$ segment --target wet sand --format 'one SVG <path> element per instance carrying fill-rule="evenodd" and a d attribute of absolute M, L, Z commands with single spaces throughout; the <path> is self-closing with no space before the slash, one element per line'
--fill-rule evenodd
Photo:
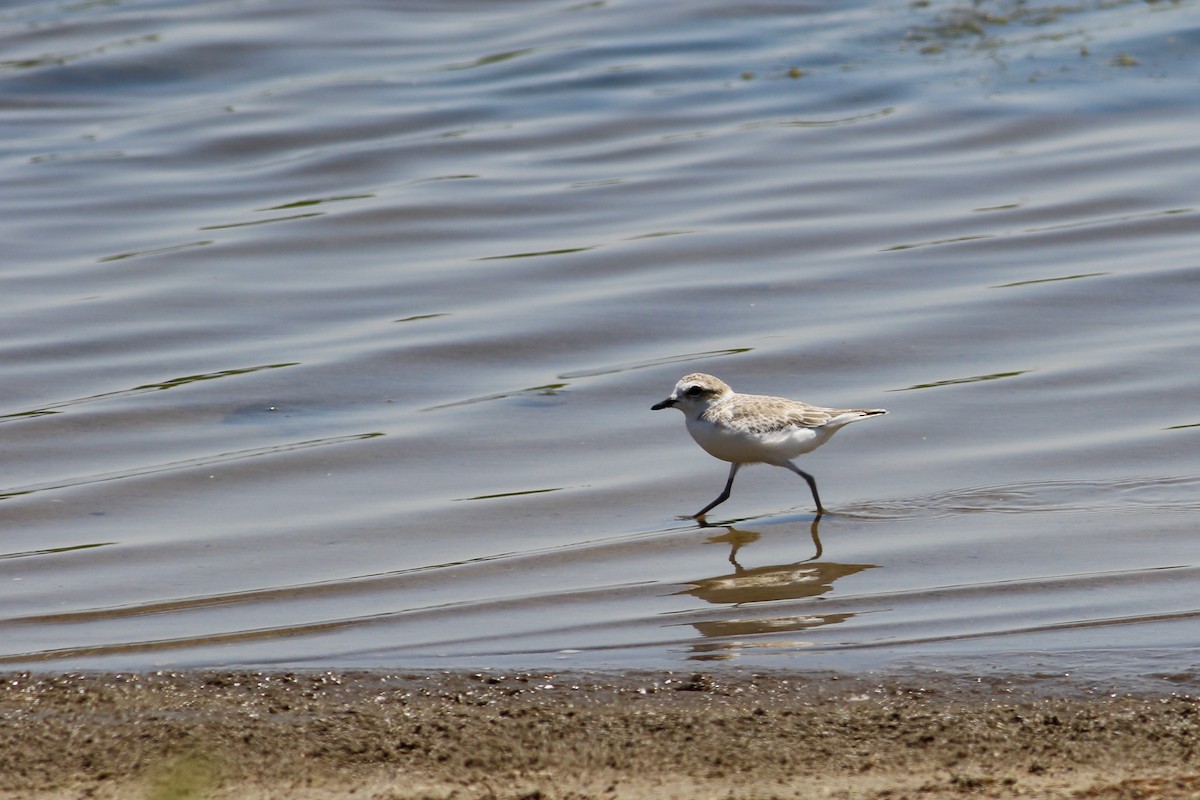
<path fill-rule="evenodd" d="M 5 676 L 0 701 L 0 795 L 6 798 L 523 798 L 960 798 L 965 796 L 1057 798 L 1193 798 L 1200 794 L 1200 703 L 1194 693 L 1194 676 L 1164 677 L 1162 692 L 1124 695 L 1105 687 L 1066 686 L 1050 680 L 950 677 L 868 680 L 829 675 L 713 671 L 695 674 L 442 673 L 393 675 L 354 673 L 185 673 Z"/>

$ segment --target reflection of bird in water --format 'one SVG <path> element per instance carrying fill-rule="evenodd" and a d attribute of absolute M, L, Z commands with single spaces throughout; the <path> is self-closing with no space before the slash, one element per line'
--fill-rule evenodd
<path fill-rule="evenodd" d="M 739 572 L 742 568 L 737 559 L 737 555 L 742 546 L 753 542 L 759 539 L 761 535 L 756 532 L 737 529 L 731 526 L 723 526 L 727 528 L 725 534 L 712 537 L 709 541 L 714 542 L 724 541 L 732 544 L 728 560 Z M 815 561 L 823 555 L 823 547 L 819 537 L 819 530 L 820 514 L 810 522 L 810 534 L 814 547 L 814 554 L 804 561 Z M 700 527 L 711 527 L 702 522 Z"/>
<path fill-rule="evenodd" d="M 809 486 L 819 515 L 826 513 L 819 496 L 814 477 L 792 464 L 793 459 L 822 445 L 839 429 L 849 423 L 888 413 L 883 409 L 838 409 L 818 407 L 779 397 L 739 394 L 718 378 L 702 373 L 692 373 L 681 379 L 667 398 L 652 406 L 652 411 L 676 406 L 684 413 L 687 430 L 698 444 L 712 456 L 731 463 L 727 483 L 719 496 L 693 516 L 698 519 L 729 498 L 735 476 L 743 464 L 763 463 L 786 468 L 803 478 Z"/>
<path fill-rule="evenodd" d="M 688 581 L 691 587 L 682 592 L 716 605 L 741 605 L 749 603 L 774 602 L 818 597 L 832 590 L 833 583 L 839 579 L 877 566 L 870 564 L 846 564 L 804 561 L 792 564 L 764 566 L 738 570 L 733 573 Z"/>
<path fill-rule="evenodd" d="M 830 592 L 836 580 L 876 567 L 872 564 L 843 564 L 819 561 L 823 553 L 819 532 L 820 514 L 808 526 L 815 551 L 810 558 L 789 564 L 744 568 L 738 560 L 738 550 L 762 538 L 761 533 L 723 525 L 724 532 L 708 539 L 709 543 L 729 543 L 730 549 L 728 559 L 734 568 L 733 573 L 689 581 L 690 588 L 679 593 L 690 595 L 720 608 L 697 612 L 698 619 L 687 621 L 705 639 L 693 645 L 693 659 L 720 660 L 731 658 L 747 648 L 779 647 L 794 648 L 811 644 L 810 640 L 782 639 L 778 636 L 842 623 L 854 617 L 854 612 L 824 612 L 825 606 L 810 602 Z M 751 610 L 756 603 L 767 603 L 771 613 L 766 616 Z M 701 521 L 701 528 L 711 527 Z"/>
<path fill-rule="evenodd" d="M 712 603 L 731 604 L 794 599 L 817 596 L 830 590 L 834 580 L 876 566 L 860 564 L 851 565 L 817 561 L 824 551 L 819 537 L 819 517 L 810 523 L 810 532 L 815 550 L 813 556 L 791 564 L 759 567 L 748 569 L 742 566 L 737 559 L 738 550 L 760 539 L 761 533 L 724 525 L 724 532 L 707 540 L 712 543 L 729 543 L 731 547 L 728 559 L 735 569 L 732 574 L 690 581 L 693 588 L 685 592 Z"/>
<path fill-rule="evenodd" d="M 843 622 L 855 616 L 853 612 L 821 613 L 808 602 L 830 592 L 836 580 L 876 567 L 870 564 L 843 564 L 817 561 L 813 558 L 790 564 L 743 568 L 735 558 L 736 548 L 760 538 L 758 533 L 729 527 L 725 533 L 709 540 L 715 542 L 729 542 L 734 547 L 729 559 L 735 568 L 734 573 L 689 581 L 690 587 L 683 592 L 722 609 L 703 612 L 704 619 L 688 622 L 707 640 L 801 631 Z M 801 642 L 772 640 L 751 644 L 745 641 L 710 642 L 697 646 L 697 657 L 721 658 L 747 646 L 799 646 Z M 768 603 L 772 614 L 759 616 L 748 609 L 755 603 Z M 815 521 L 811 529 L 819 551 Z"/>

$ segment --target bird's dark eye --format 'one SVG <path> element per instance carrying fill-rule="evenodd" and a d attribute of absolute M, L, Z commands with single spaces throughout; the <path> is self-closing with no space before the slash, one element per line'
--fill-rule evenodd
<path fill-rule="evenodd" d="M 686 395 L 689 397 L 696 398 L 700 396 L 703 392 L 702 387 L 698 385 L 694 385 L 687 390 Z"/>

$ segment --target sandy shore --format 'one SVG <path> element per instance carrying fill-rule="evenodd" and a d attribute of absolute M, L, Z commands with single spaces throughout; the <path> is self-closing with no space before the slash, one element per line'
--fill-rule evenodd
<path fill-rule="evenodd" d="M 42 676 L 6 674 L 0 696 L 0 796 L 7 798 L 375 798 L 397 800 L 412 798 L 931 798 L 1197 798 L 1200 794 L 1200 700 L 1167 688 L 1157 695 L 1125 696 L 1098 689 L 1047 690 L 1034 682 L 956 678 L 871 681 L 832 676 L 715 672 L 699 674 L 535 674 L 192 673 Z"/>

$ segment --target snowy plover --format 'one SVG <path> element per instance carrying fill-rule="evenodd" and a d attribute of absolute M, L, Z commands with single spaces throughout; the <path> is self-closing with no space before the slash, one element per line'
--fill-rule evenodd
<path fill-rule="evenodd" d="M 744 464 L 763 463 L 786 468 L 796 473 L 809 484 L 819 517 L 826 512 L 821 503 L 814 478 L 794 465 L 791 460 L 822 445 L 839 429 L 848 423 L 888 413 L 883 409 L 837 409 L 818 407 L 779 397 L 739 394 L 718 378 L 702 373 L 693 373 L 681 378 L 668 398 L 652 406 L 652 411 L 677 406 L 685 415 L 686 427 L 693 439 L 710 455 L 731 463 L 727 483 L 719 496 L 693 516 L 698 519 L 729 498 L 735 475 Z"/>

